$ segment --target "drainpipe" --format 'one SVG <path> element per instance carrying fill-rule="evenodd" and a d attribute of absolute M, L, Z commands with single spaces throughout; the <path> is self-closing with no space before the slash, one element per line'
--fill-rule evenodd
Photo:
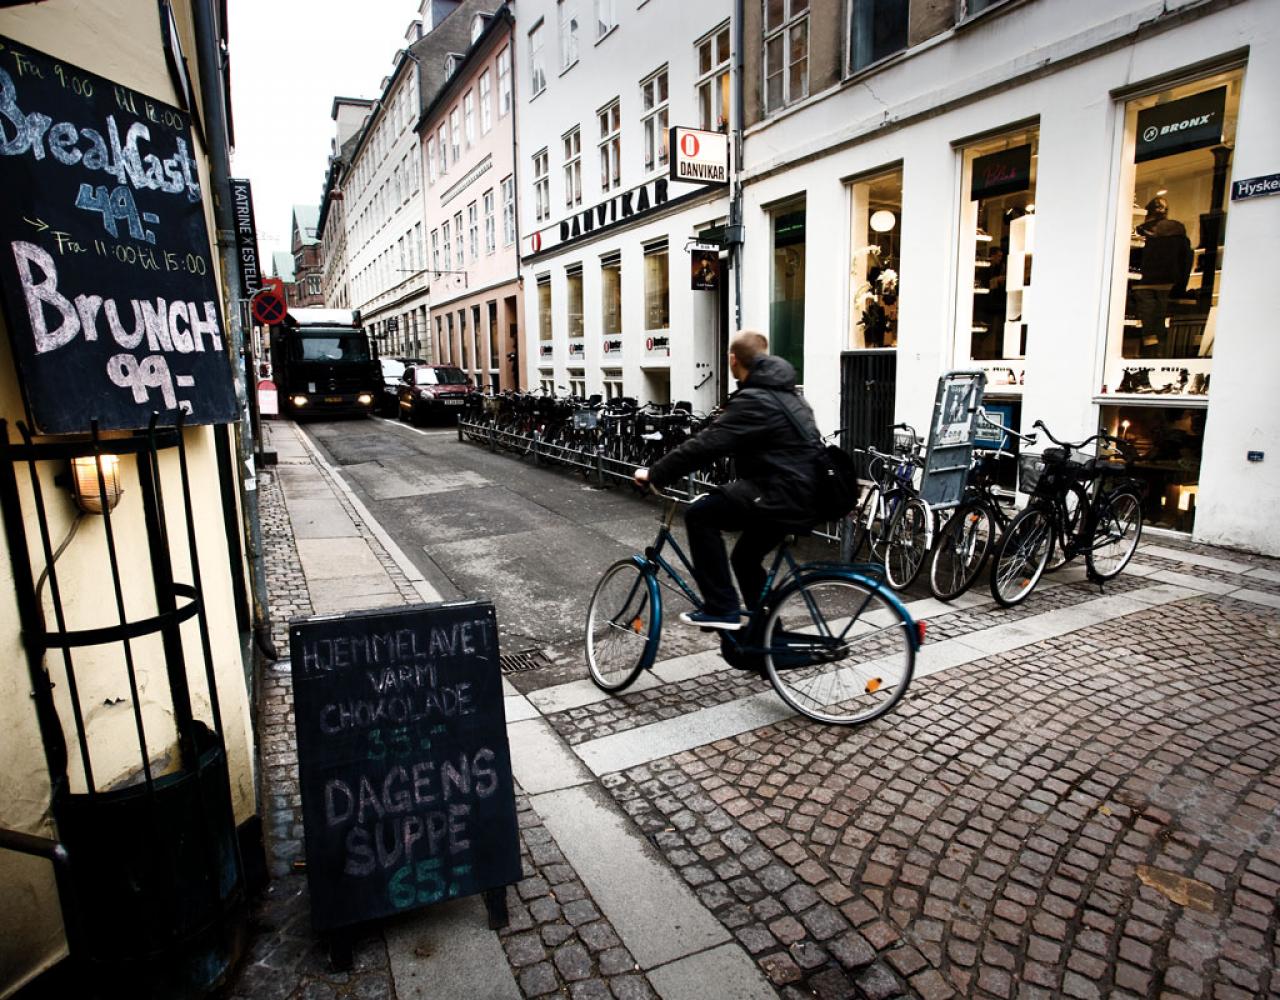
<path fill-rule="evenodd" d="M 193 4 L 202 108 L 207 137 L 216 230 L 216 241 L 228 300 L 233 307 L 227 310 L 228 330 L 235 359 L 242 359 L 233 367 L 240 413 L 237 455 L 242 473 L 250 468 L 254 451 L 243 362 L 245 337 L 239 309 L 235 307 L 245 296 L 236 260 L 235 228 L 230 190 L 230 169 L 222 71 L 225 61 L 213 0 L 196 0 Z M 277 660 L 279 655 L 271 638 L 258 501 L 255 483 L 247 484 L 242 474 L 238 479 L 252 585 L 254 641 L 259 651 L 268 660 Z M 224 495 L 224 504 L 234 499 Z"/>
<path fill-rule="evenodd" d="M 742 159 L 744 144 L 743 132 L 745 124 L 745 83 L 743 77 L 745 34 L 744 17 L 746 0 L 735 0 L 733 38 L 733 63 L 734 121 L 731 127 L 734 138 L 733 171 L 733 192 L 730 209 L 730 224 L 728 232 L 731 264 L 734 273 L 735 295 L 735 331 L 742 328 L 743 264 L 742 248 L 745 236 L 743 222 Z"/>

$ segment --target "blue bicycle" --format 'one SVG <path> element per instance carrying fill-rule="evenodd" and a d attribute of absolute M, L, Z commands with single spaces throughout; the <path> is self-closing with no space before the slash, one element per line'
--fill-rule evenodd
<path fill-rule="evenodd" d="M 721 632 L 721 652 L 732 666 L 764 673 L 786 705 L 812 720 L 835 725 L 858 725 L 881 717 L 901 701 L 913 676 L 915 657 L 925 633 L 925 622 L 916 623 L 892 592 L 881 584 L 879 566 L 838 563 L 797 563 L 791 551 L 795 536 L 788 536 L 776 550 L 758 607 L 738 632 Z M 692 565 L 671 532 L 678 501 L 664 496 L 667 502 L 656 539 L 643 553 L 617 561 L 606 569 L 589 602 L 586 627 L 586 658 L 594 684 L 611 693 L 622 691 L 656 661 L 663 623 L 662 591 L 664 575 L 700 611 L 705 605 L 680 570 L 692 577 Z M 674 552 L 677 566 L 663 553 Z"/>

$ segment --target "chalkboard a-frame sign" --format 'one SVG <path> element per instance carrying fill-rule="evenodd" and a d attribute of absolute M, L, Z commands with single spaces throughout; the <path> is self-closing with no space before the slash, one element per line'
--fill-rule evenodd
<path fill-rule="evenodd" d="M 491 602 L 461 602 L 297 619 L 290 626 L 295 718 L 312 918 L 317 931 L 326 931 L 519 882 L 521 871 L 517 821 L 498 655 L 496 617 Z"/>
<path fill-rule="evenodd" d="M 229 423 L 237 418 L 237 409 L 198 171 L 188 114 L 174 107 L 0 35 L 0 265 L 0 295 L 29 416 L 39 433 L 86 432 L 95 419 L 101 429 L 146 429 L 154 412 L 185 415 L 186 424 Z"/>

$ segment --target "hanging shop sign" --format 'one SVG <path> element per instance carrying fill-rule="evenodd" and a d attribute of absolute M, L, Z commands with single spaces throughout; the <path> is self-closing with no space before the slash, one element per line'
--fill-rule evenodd
<path fill-rule="evenodd" d="M 1030 187 L 1031 173 L 1031 144 L 1024 145 L 978 157 L 972 162 L 971 199 L 975 200 L 1009 194 L 1025 190 Z"/>
<path fill-rule="evenodd" d="M 531 234 L 527 244 L 529 255 L 535 255 L 589 234 L 598 234 L 620 224 L 625 223 L 652 212 L 669 201 L 668 180 L 659 178 L 609 198 L 603 202 Z"/>
<path fill-rule="evenodd" d="M 238 266 L 243 294 L 246 298 L 250 298 L 263 286 L 258 254 L 256 227 L 250 180 L 231 178 L 230 184 L 234 219 Z"/>
<path fill-rule="evenodd" d="M 691 290 L 718 290 L 720 283 L 720 257 L 717 249 L 692 249 L 691 254 Z"/>
<path fill-rule="evenodd" d="M 183 410 L 188 424 L 228 423 L 238 417 L 197 163 L 193 160 L 190 117 L 184 111 L 4 37 L 0 38 L 5 57 L 0 72 L 0 231 L 0 292 L 28 414 L 39 433 L 87 432 L 95 420 L 101 429 L 144 429 L 156 410 L 172 419 Z"/>
<path fill-rule="evenodd" d="M 1280 194 L 1280 173 L 1245 179 L 1233 182 L 1231 200 L 1236 201 L 1267 195 Z"/>
<path fill-rule="evenodd" d="M 1216 144 L 1221 141 L 1227 88 L 1224 86 L 1144 110 L 1138 114 L 1135 153 L 1135 164 Z"/>
<path fill-rule="evenodd" d="M 713 186 L 727 186 L 729 182 L 728 157 L 728 136 L 724 133 L 676 126 L 669 129 L 670 180 Z"/>
<path fill-rule="evenodd" d="M 486 602 L 460 602 L 298 619 L 290 627 L 294 706 L 308 878 L 314 927 L 321 932 L 518 882 L 521 877 L 520 852 L 493 604 Z"/>

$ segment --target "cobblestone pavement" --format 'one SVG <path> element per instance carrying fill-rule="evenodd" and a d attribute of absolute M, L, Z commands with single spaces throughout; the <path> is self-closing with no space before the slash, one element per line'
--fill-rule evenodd
<path fill-rule="evenodd" d="M 792 721 L 605 778 L 620 803 L 787 996 L 1058 997 L 1151 996 L 1237 998 L 1280 995 L 1277 895 L 1280 891 L 1280 724 L 1275 614 L 1253 605 L 1204 597 L 1137 614 L 918 681 L 894 717 L 850 734 Z"/>

